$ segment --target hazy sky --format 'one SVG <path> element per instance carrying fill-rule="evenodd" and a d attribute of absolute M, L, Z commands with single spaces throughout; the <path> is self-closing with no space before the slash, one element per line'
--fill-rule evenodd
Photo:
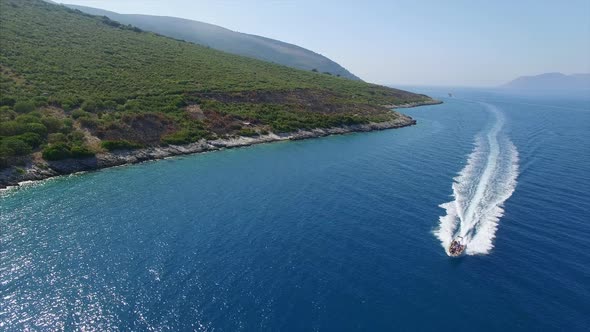
<path fill-rule="evenodd" d="M 125 13 L 137 13 L 181 17 L 216 24 L 233 30 L 260 35 L 296 44 L 322 54 L 334 60 L 365 80 L 382 84 L 479 86 L 500 84 L 517 76 L 553 72 L 573 73 L 590 72 L 590 0 L 483 1 L 473 0 L 426 1 L 394 0 L 339 1 L 327 0 L 94 0 L 60 0 L 60 2 L 84 5 Z"/>

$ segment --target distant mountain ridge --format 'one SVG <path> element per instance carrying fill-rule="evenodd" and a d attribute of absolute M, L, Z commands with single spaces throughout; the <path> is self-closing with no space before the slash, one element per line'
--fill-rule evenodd
<path fill-rule="evenodd" d="M 173 17 L 132 14 L 121 14 L 101 9 L 76 5 L 62 4 L 72 9 L 76 9 L 89 14 L 108 17 L 113 20 L 125 24 L 129 24 L 145 30 L 154 32 L 166 36 L 196 43 L 229 53 L 250 57 L 291 67 L 304 70 L 315 70 L 359 81 L 359 78 L 335 62 L 324 56 L 299 46 L 260 36 L 237 32 L 215 25 L 197 21 Z"/>
<path fill-rule="evenodd" d="M 545 73 L 540 75 L 530 76 L 523 76 L 501 86 L 501 88 L 519 90 L 590 90 L 590 73 L 566 75 L 561 73 Z"/>

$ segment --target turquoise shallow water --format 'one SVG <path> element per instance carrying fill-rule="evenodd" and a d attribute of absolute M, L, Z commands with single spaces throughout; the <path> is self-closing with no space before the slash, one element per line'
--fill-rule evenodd
<path fill-rule="evenodd" d="M 587 314 L 590 303 L 590 195 L 590 100 L 584 97 L 503 95 L 498 93 L 466 89 L 454 91 L 457 98 L 445 98 L 445 104 L 404 110 L 419 121 L 417 127 L 272 144 L 184 157 L 54 179 L 3 194 L 0 203 L 0 330 L 42 329 L 131 330 L 220 330 L 225 331 L 276 330 L 431 330 L 457 328 L 495 331 L 506 330 L 584 330 L 590 323 Z M 493 106 L 505 119 L 497 136 L 499 161 L 507 159 L 507 141 L 511 141 L 518 152 L 517 183 L 513 194 L 504 202 L 504 212 L 491 239 L 494 248 L 481 253 L 450 260 L 435 233 L 439 226 L 439 218 L 448 212 L 438 205 L 453 201 L 453 178 L 465 168 L 478 135 L 490 133 L 498 119 L 488 106 Z M 446 92 L 425 88 L 425 92 L 442 99 Z M 500 161 L 491 182 L 504 176 Z M 477 185 L 484 171 L 468 179 Z M 473 206 L 485 206 L 496 199 L 492 197 Z"/>

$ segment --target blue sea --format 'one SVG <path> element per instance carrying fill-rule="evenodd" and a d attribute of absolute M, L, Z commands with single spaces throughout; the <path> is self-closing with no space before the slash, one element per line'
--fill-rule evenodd
<path fill-rule="evenodd" d="M 418 125 L 401 129 L 268 144 L 170 159 L 57 178 L 4 192 L 0 198 L 0 331 L 39 330 L 138 331 L 408 331 L 474 330 L 479 331 L 585 331 L 590 324 L 590 96 L 522 95 L 472 89 L 452 89 L 453 97 L 447 97 L 448 89 L 413 88 L 445 101 L 440 105 L 402 110 L 418 120 Z M 466 245 L 465 255 L 453 259 L 447 255 L 448 243 L 459 236 Z"/>

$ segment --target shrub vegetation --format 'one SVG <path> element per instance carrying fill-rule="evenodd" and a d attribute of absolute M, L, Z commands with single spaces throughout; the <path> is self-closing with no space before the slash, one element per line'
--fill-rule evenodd
<path fill-rule="evenodd" d="M 427 100 L 426 96 L 309 71 L 303 71 L 221 52 L 202 46 L 161 36 L 110 20 L 39 0 L 0 0 L 0 158 L 25 155 L 38 150 L 49 160 L 91 156 L 94 152 L 85 139 L 81 128 L 102 141 L 101 147 L 108 150 L 135 148 L 146 145 L 190 143 L 201 139 L 232 135 L 253 135 L 267 129 L 279 132 L 389 120 L 397 115 L 380 105 L 405 103 Z M 254 124 L 257 130 L 244 126 L 246 122 Z"/>

